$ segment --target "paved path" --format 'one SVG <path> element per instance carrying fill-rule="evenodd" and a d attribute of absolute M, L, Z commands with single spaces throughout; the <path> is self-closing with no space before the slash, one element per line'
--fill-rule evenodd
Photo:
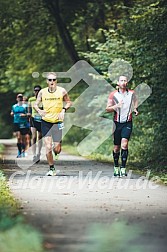
<path fill-rule="evenodd" d="M 9 185 L 14 194 L 20 201 L 22 205 L 22 212 L 30 223 L 42 232 L 46 251 L 56 252 L 113 252 L 127 252 L 131 251 L 136 252 L 142 251 L 153 252 L 163 252 L 167 251 L 167 241 L 166 237 L 167 231 L 167 187 L 157 185 L 147 180 L 147 178 L 142 178 L 133 174 L 127 178 L 112 178 L 113 169 L 110 164 L 103 163 L 87 160 L 83 158 L 62 153 L 56 162 L 56 166 L 59 171 L 56 177 L 48 177 L 44 175 L 49 169 L 43 152 L 41 163 L 28 167 L 31 162 L 28 158 L 16 159 L 16 145 L 15 140 L 1 140 L 6 146 L 6 151 L 1 165 L 9 179 Z M 109 244 L 108 247 L 99 247 L 103 244 Z"/>

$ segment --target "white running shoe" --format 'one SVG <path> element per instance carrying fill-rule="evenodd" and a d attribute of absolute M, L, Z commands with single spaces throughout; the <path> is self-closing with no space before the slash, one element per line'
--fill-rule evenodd
<path fill-rule="evenodd" d="M 56 170 L 54 169 L 50 169 L 46 174 L 46 176 L 55 176 L 56 174 Z"/>
<path fill-rule="evenodd" d="M 122 177 L 127 176 L 126 169 L 127 168 L 121 167 L 120 168 L 120 177 L 124 176 Z"/>

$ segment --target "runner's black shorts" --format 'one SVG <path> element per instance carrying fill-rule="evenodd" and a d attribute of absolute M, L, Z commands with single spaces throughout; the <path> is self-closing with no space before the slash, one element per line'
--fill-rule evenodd
<path fill-rule="evenodd" d="M 30 130 L 30 128 L 20 128 L 20 131 L 21 135 L 27 135 L 27 134 L 31 135 Z"/>
<path fill-rule="evenodd" d="M 47 121 L 42 120 L 41 123 L 42 136 L 44 137 L 48 136 L 52 136 L 53 142 L 61 142 L 62 140 L 62 126 L 61 128 L 62 123 L 61 122 L 55 123 L 45 122 Z"/>
<path fill-rule="evenodd" d="M 20 131 L 19 123 L 14 123 L 13 126 L 13 131 L 15 132 Z"/>
<path fill-rule="evenodd" d="M 32 116 L 30 119 L 30 127 L 32 127 L 37 128 L 35 129 L 39 132 L 41 132 L 41 122 L 37 121 L 36 122 Z"/>
<path fill-rule="evenodd" d="M 18 123 L 14 123 L 14 132 L 20 131 L 21 136 L 22 135 L 25 135 L 30 134 L 30 129 L 28 128 L 20 128 L 20 124 Z"/>
<path fill-rule="evenodd" d="M 121 145 L 121 139 L 124 138 L 129 140 L 132 132 L 133 124 L 132 126 L 132 121 L 127 122 L 123 123 L 115 122 L 114 121 L 116 128 L 114 132 L 114 145 Z"/>

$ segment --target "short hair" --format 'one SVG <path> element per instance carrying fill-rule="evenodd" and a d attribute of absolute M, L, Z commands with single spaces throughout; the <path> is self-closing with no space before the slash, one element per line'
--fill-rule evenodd
<path fill-rule="evenodd" d="M 17 94 L 16 100 L 19 99 L 19 101 L 23 101 L 23 96 L 20 92 L 19 94 Z"/>
<path fill-rule="evenodd" d="M 54 75 L 57 79 L 57 76 L 55 72 L 48 72 L 46 76 L 48 78 L 49 75 Z"/>
<path fill-rule="evenodd" d="M 36 85 L 35 87 L 34 85 L 34 91 L 40 91 L 41 90 L 41 86 L 40 85 Z"/>
<path fill-rule="evenodd" d="M 125 77 L 127 80 L 128 83 L 128 77 L 127 76 L 122 74 L 122 75 L 119 76 L 118 81 L 119 81 L 121 77 Z"/>
<path fill-rule="evenodd" d="M 23 97 L 23 94 L 19 93 L 18 95 L 17 93 L 17 99 L 19 97 Z"/>

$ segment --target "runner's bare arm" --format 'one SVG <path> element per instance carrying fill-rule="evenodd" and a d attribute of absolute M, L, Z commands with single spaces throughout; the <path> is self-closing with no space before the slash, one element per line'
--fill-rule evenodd
<path fill-rule="evenodd" d="M 69 109 L 72 105 L 72 103 L 68 94 L 67 92 L 63 97 L 63 102 L 64 100 L 65 104 L 63 108 L 65 111 Z"/>
<path fill-rule="evenodd" d="M 37 97 L 36 102 L 34 104 L 34 109 L 40 114 L 38 115 L 45 116 L 46 112 L 45 111 L 40 109 L 39 106 L 42 100 L 42 90 L 40 90 Z"/>
<path fill-rule="evenodd" d="M 123 101 L 118 102 L 120 103 L 114 104 L 113 99 L 110 99 L 109 97 L 106 109 L 107 112 L 113 112 L 117 110 L 117 109 L 122 107 L 123 103 Z"/>
<path fill-rule="evenodd" d="M 135 91 L 133 97 L 133 102 L 134 110 L 133 110 L 136 116 L 139 114 L 138 109 L 138 101 Z"/>
<path fill-rule="evenodd" d="M 32 109 L 31 104 L 32 103 L 28 101 L 28 113 L 32 114 L 31 113 L 32 111 L 31 112 Z"/>
<path fill-rule="evenodd" d="M 66 111 L 67 110 L 71 107 L 72 103 L 70 100 L 70 98 L 68 94 L 64 88 L 63 95 L 64 93 L 63 98 L 63 100 L 65 104 L 61 112 L 60 114 L 59 112 L 59 116 L 58 116 L 60 120 L 64 120 L 64 115 Z"/>

